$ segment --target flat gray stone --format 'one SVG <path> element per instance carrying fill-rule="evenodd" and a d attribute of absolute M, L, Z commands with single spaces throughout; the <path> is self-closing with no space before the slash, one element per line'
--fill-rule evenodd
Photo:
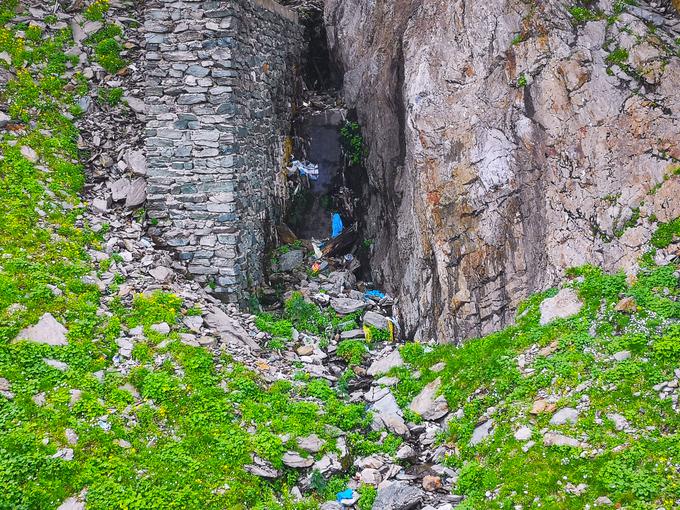
<path fill-rule="evenodd" d="M 625 430 L 631 427 L 625 417 L 617 413 L 610 413 L 605 416 L 614 423 L 616 430 L 621 431 Z"/>
<path fill-rule="evenodd" d="M 493 420 L 487 420 L 487 421 L 477 426 L 474 430 L 472 436 L 470 440 L 470 445 L 473 446 L 478 444 L 491 435 L 494 423 Z"/>
<path fill-rule="evenodd" d="M 57 510 L 85 510 L 85 502 L 81 500 L 76 497 L 69 497 L 61 503 Z"/>
<path fill-rule="evenodd" d="M 63 346 L 68 344 L 67 336 L 68 330 L 61 324 L 49 313 L 45 313 L 36 325 L 21 330 L 15 340 L 16 341 L 24 340 L 36 343 L 41 343 L 56 346 Z"/>
<path fill-rule="evenodd" d="M 540 324 L 545 325 L 557 319 L 567 318 L 576 315 L 581 309 L 583 304 L 574 290 L 570 288 L 564 288 L 554 297 L 545 299 L 540 305 Z"/>
<path fill-rule="evenodd" d="M 386 373 L 395 367 L 400 367 L 405 365 L 398 349 L 396 349 L 389 354 L 373 362 L 367 370 L 367 374 L 370 376 L 374 376 Z"/>
<path fill-rule="evenodd" d="M 367 306 L 366 302 L 361 301 L 349 298 L 340 297 L 331 299 L 331 307 L 338 313 L 342 315 L 346 315 L 363 309 Z"/>
<path fill-rule="evenodd" d="M 374 420 L 377 419 L 389 430 L 399 435 L 407 435 L 409 431 L 402 416 L 402 413 L 394 397 L 390 391 L 385 396 L 373 404 L 369 410 L 374 413 Z"/>
<path fill-rule="evenodd" d="M 545 446 L 568 446 L 573 447 L 584 448 L 588 446 L 587 444 L 582 442 L 577 439 L 568 436 L 553 432 L 547 432 L 543 437 L 543 442 Z"/>
<path fill-rule="evenodd" d="M 61 371 L 64 372 L 68 370 L 69 366 L 67 363 L 58 360 L 47 358 L 43 358 L 43 362 L 49 366 L 56 369 Z"/>
<path fill-rule="evenodd" d="M 28 146 L 21 146 L 20 151 L 23 157 L 27 159 L 29 161 L 34 163 L 38 161 L 38 155 L 36 151 L 30 147 Z"/>
<path fill-rule="evenodd" d="M 320 506 L 320 510 L 343 510 L 343 506 L 339 503 L 335 501 L 329 501 L 324 503 Z"/>
<path fill-rule="evenodd" d="M 147 165 L 146 158 L 143 152 L 139 150 L 135 150 L 129 152 L 125 155 L 124 160 L 133 173 L 140 175 L 146 175 L 147 171 Z"/>
<path fill-rule="evenodd" d="M 184 324 L 191 330 L 195 332 L 199 332 L 204 322 L 202 316 L 188 316 L 183 319 Z"/>
<path fill-rule="evenodd" d="M 532 430 L 529 426 L 524 426 L 514 432 L 514 436 L 516 440 L 521 441 L 528 441 L 532 436 Z"/>
<path fill-rule="evenodd" d="M 173 271 L 165 266 L 158 266 L 149 270 L 149 274 L 156 280 L 161 283 L 167 282 L 171 280 L 173 275 Z"/>
<path fill-rule="evenodd" d="M 415 397 L 409 406 L 410 410 L 420 415 L 427 420 L 436 420 L 446 415 L 449 411 L 448 404 L 443 396 L 436 396 L 441 386 L 441 378 L 437 378 L 424 387 L 420 394 Z"/>
<path fill-rule="evenodd" d="M 279 477 L 279 472 L 272 467 L 268 466 L 263 466 L 251 464 L 244 466 L 245 470 L 256 476 L 267 479 L 275 479 Z"/>
<path fill-rule="evenodd" d="M 418 508 L 425 495 L 423 491 L 417 487 L 409 485 L 404 482 L 395 482 L 388 486 L 379 489 L 371 510 L 410 510 Z"/>
<path fill-rule="evenodd" d="M 347 339 L 364 338 L 365 336 L 365 332 L 361 329 L 354 329 L 349 331 L 345 331 L 340 334 L 342 340 Z"/>
<path fill-rule="evenodd" d="M 129 192 L 130 184 L 130 180 L 124 177 L 118 179 L 114 181 L 110 184 L 111 196 L 114 201 L 121 201 L 126 199 Z"/>
<path fill-rule="evenodd" d="M 320 451 L 326 442 L 317 436 L 318 435 L 313 434 L 303 438 L 299 438 L 297 442 L 299 447 L 304 450 L 311 453 L 316 453 Z"/>
<path fill-rule="evenodd" d="M 205 316 L 205 320 L 208 325 L 219 332 L 221 342 L 233 346 L 244 346 L 253 351 L 259 351 L 260 347 L 258 344 L 238 322 L 230 317 L 220 308 L 214 307 L 211 312 Z"/>
<path fill-rule="evenodd" d="M 555 425 L 562 425 L 566 423 L 576 424 L 579 415 L 579 411 L 575 409 L 570 407 L 566 407 L 561 409 L 554 414 L 550 420 L 550 424 Z"/>
<path fill-rule="evenodd" d="M 631 356 L 631 352 L 629 351 L 619 351 L 613 355 L 613 359 L 620 362 L 630 358 Z"/>
<path fill-rule="evenodd" d="M 129 96 L 122 98 L 127 103 L 131 110 L 136 113 L 145 114 L 147 111 L 147 107 L 143 100 Z"/>
<path fill-rule="evenodd" d="M 169 334 L 170 332 L 170 326 L 165 322 L 161 322 L 163 323 L 154 324 L 150 326 L 151 329 L 156 332 L 162 334 Z"/>
<path fill-rule="evenodd" d="M 304 468 L 311 467 L 314 463 L 314 459 L 311 457 L 302 457 L 299 453 L 290 451 L 283 454 L 283 464 L 289 467 L 296 468 Z"/>
<path fill-rule="evenodd" d="M 370 325 L 376 328 L 383 330 L 388 330 L 390 322 L 388 318 L 382 315 L 372 311 L 367 311 L 363 318 L 363 325 Z"/>
<path fill-rule="evenodd" d="M 130 184 L 127 195 L 125 205 L 128 208 L 135 208 L 141 206 L 146 200 L 146 180 L 141 177 L 132 181 Z"/>

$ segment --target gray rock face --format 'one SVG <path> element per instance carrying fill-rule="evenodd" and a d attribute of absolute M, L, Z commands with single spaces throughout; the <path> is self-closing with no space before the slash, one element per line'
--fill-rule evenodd
<path fill-rule="evenodd" d="M 677 83 L 680 78 L 680 59 L 667 49 L 646 49 L 647 28 L 642 20 L 625 14 L 609 28 L 606 20 L 590 21 L 575 29 L 562 0 L 547 0 L 536 7 L 499 0 L 464 2 L 408 0 L 326 0 L 325 17 L 332 51 L 344 70 L 344 98 L 348 106 L 356 108 L 368 148 L 366 163 L 370 184 L 375 191 L 368 212 L 368 236 L 375 241 L 372 262 L 374 280 L 398 300 L 404 336 L 449 341 L 485 334 L 512 321 L 516 304 L 532 292 L 554 286 L 566 267 L 592 262 L 608 269 L 631 269 L 651 234 L 646 218 L 617 238 L 616 233 L 644 200 L 646 209 L 648 192 L 661 181 L 671 158 L 680 156 L 680 118 L 645 106 L 651 98 L 669 112 L 680 111 Z M 606 56 L 617 46 L 629 51 L 629 66 L 642 72 L 641 79 L 607 74 Z M 667 41 L 676 38 L 667 25 L 656 27 Z M 592 7 L 611 11 L 611 1 L 597 1 Z M 526 34 L 518 44 L 512 40 Z M 643 95 L 633 93 L 642 86 Z"/>
<path fill-rule="evenodd" d="M 66 337 L 68 332 L 64 326 L 57 321 L 50 313 L 45 313 L 36 325 L 23 329 L 16 338 L 15 341 L 24 340 L 37 343 L 42 343 L 55 346 L 61 346 L 69 344 Z"/>
<path fill-rule="evenodd" d="M 424 492 L 417 487 L 410 486 L 402 482 L 396 482 L 388 486 L 379 489 L 371 510 L 410 510 L 418 507 L 424 497 Z"/>
<path fill-rule="evenodd" d="M 557 319 L 570 317 L 578 313 L 581 309 L 583 305 L 574 290 L 570 288 L 561 289 L 554 297 L 545 299 L 540 305 L 540 324 L 545 325 Z"/>

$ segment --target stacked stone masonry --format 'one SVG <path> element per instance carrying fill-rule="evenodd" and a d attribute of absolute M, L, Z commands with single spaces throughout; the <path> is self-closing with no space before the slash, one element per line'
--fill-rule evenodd
<path fill-rule="evenodd" d="M 295 14 L 270 0 L 154 0 L 147 6 L 145 23 L 148 84 L 146 89 L 147 119 L 145 139 L 149 183 L 147 209 L 153 224 L 151 233 L 164 244 L 174 249 L 191 274 L 202 283 L 214 283 L 216 293 L 232 302 L 243 301 L 248 290 L 262 281 L 266 242 L 285 205 L 286 183 L 281 171 L 284 141 L 290 130 L 296 69 L 303 42 L 302 30 Z"/>

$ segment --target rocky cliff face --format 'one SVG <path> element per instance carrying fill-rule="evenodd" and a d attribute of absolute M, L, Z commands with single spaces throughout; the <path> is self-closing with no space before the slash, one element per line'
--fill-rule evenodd
<path fill-rule="evenodd" d="M 605 0 L 578 8 L 565 1 L 524 2 L 518 1 L 326 0 L 326 21 L 331 47 L 344 73 L 344 95 L 349 106 L 356 108 L 369 150 L 367 161 L 371 190 L 368 233 L 374 237 L 373 275 L 400 299 L 400 315 L 407 335 L 450 341 L 486 333 L 508 322 L 515 306 L 531 292 L 552 286 L 566 267 L 587 263 L 634 272 L 634 259 L 644 251 L 657 223 L 678 216 L 678 177 L 671 177 L 680 159 L 680 64 L 676 39 L 680 34 L 680 20 L 670 7 L 630 6 Z"/>

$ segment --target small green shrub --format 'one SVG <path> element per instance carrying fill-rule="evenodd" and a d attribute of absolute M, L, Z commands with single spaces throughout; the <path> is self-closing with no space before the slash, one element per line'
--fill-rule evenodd
<path fill-rule="evenodd" d="M 349 366 L 360 365 L 367 354 L 367 348 L 365 343 L 360 340 L 344 340 L 339 343 L 336 352 L 338 356 L 348 362 Z"/>
<path fill-rule="evenodd" d="M 662 249 L 668 247 L 673 242 L 676 237 L 680 236 L 680 218 L 677 218 L 667 223 L 659 223 L 656 230 L 653 234 L 651 239 L 651 243 L 654 247 Z"/>
<path fill-rule="evenodd" d="M 105 88 L 103 87 L 98 90 L 98 97 L 100 102 L 109 106 L 114 106 L 120 103 L 123 95 L 123 89 L 118 87 L 110 88 Z"/>
<path fill-rule="evenodd" d="M 262 313 L 257 316 L 255 322 L 256 326 L 262 331 L 269 333 L 275 337 L 282 337 L 288 339 L 292 338 L 293 325 L 288 319 L 277 319 L 269 313 Z"/>
<path fill-rule="evenodd" d="M 126 62 L 120 55 L 122 51 L 122 46 L 115 39 L 109 38 L 98 43 L 95 47 L 95 52 L 96 60 L 108 73 L 112 74 L 116 73 L 126 66 Z"/>
<path fill-rule="evenodd" d="M 611 53 L 610 52 L 607 56 L 605 60 L 610 65 L 616 65 L 623 69 L 627 67 L 627 63 L 629 56 L 628 51 L 624 48 L 619 48 L 614 49 Z"/>
<path fill-rule="evenodd" d="M 363 485 L 359 490 L 360 498 L 357 504 L 359 510 L 371 510 L 374 502 L 377 496 L 377 489 L 371 486 Z"/>
<path fill-rule="evenodd" d="M 94 21 L 99 21 L 103 20 L 104 16 L 110 9 L 110 4 L 109 0 L 94 0 L 94 2 L 84 9 L 83 15 L 87 20 Z"/>
<path fill-rule="evenodd" d="M 133 309 L 127 321 L 130 327 L 135 327 L 139 325 L 149 326 L 153 324 L 164 322 L 171 324 L 175 323 L 182 306 L 182 299 L 173 294 L 157 291 L 150 295 L 138 295 L 134 298 L 133 305 Z"/>
<path fill-rule="evenodd" d="M 526 87 L 528 83 L 528 79 L 524 73 L 521 73 L 517 80 L 516 84 L 518 88 L 522 88 Z"/>
<path fill-rule="evenodd" d="M 572 23 L 576 25 L 585 23 L 589 21 L 593 21 L 601 18 L 601 13 L 586 7 L 576 5 L 570 7 L 567 9 L 572 18 Z"/>
<path fill-rule="evenodd" d="M 353 122 L 347 121 L 344 126 L 339 130 L 345 151 L 348 156 L 351 165 L 361 165 L 362 162 L 365 155 L 364 142 L 360 126 L 357 122 Z"/>

